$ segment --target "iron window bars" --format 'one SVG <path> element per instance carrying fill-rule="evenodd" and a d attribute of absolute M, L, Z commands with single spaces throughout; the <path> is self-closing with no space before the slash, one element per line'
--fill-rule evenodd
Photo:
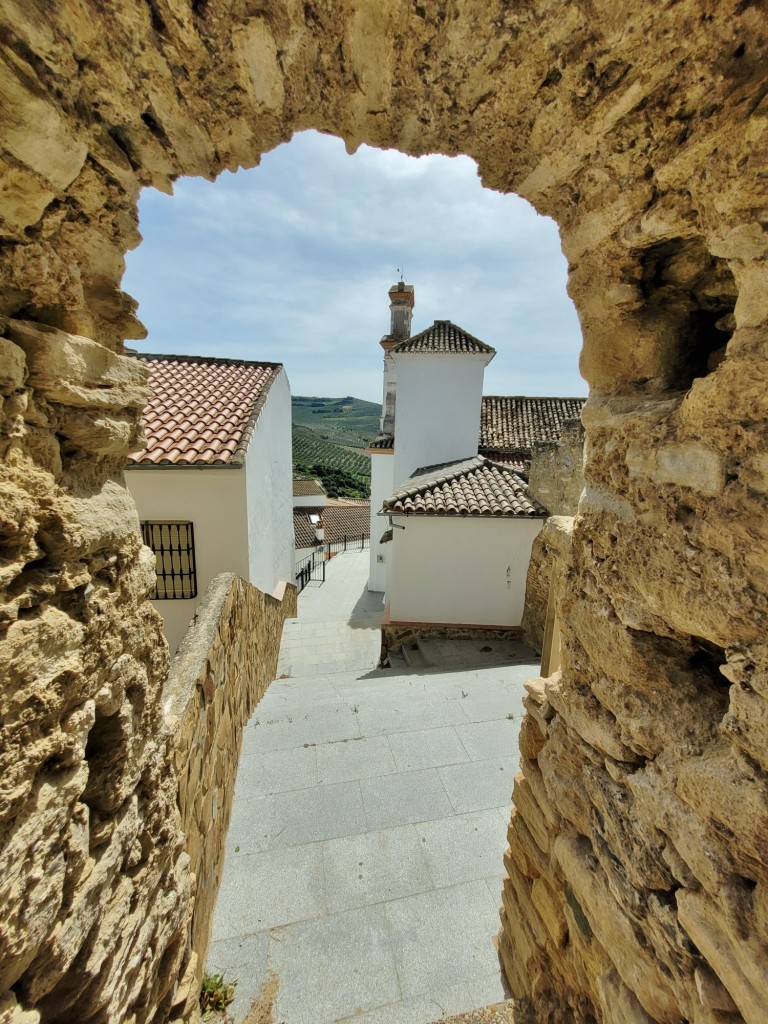
<path fill-rule="evenodd" d="M 154 600 L 177 600 L 197 597 L 197 587 L 193 523 L 189 521 L 141 521 L 142 540 L 154 552 L 156 559 L 156 582 L 154 590 L 150 597 Z"/>

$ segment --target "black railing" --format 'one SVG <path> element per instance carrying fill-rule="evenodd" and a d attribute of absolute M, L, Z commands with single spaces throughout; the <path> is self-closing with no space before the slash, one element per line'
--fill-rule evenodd
<path fill-rule="evenodd" d="M 350 551 L 363 550 L 369 546 L 369 533 L 358 535 L 347 535 L 330 542 L 326 542 L 325 547 L 328 552 L 328 557 L 343 552 Z"/>
<path fill-rule="evenodd" d="M 314 551 L 297 562 L 295 568 L 295 577 L 298 594 L 302 591 L 308 583 L 312 581 L 321 583 L 325 582 L 325 570 L 326 562 L 339 553 L 364 550 L 369 547 L 369 534 L 355 535 L 346 535 L 336 540 L 319 544 Z"/>
<path fill-rule="evenodd" d="M 319 546 L 316 550 L 296 563 L 295 574 L 297 591 L 299 594 L 312 579 L 321 582 L 325 582 L 325 566 L 326 558 L 324 546 Z"/>

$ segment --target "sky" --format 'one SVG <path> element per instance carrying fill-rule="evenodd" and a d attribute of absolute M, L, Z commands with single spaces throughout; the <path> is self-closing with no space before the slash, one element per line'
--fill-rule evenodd
<path fill-rule="evenodd" d="M 340 140 L 310 130 L 265 155 L 257 169 L 223 174 L 213 183 L 198 179 L 180 179 L 172 197 L 145 188 L 140 199 L 141 246 L 129 254 L 122 287 L 139 301 L 139 316 L 150 333 L 134 347 L 146 352 L 217 356 L 283 362 L 295 395 L 352 396 L 381 402 L 383 353 L 377 342 L 389 331 L 389 288 L 402 274 L 416 288 L 412 332 L 423 330 L 437 319 L 451 320 L 498 351 L 485 372 L 484 394 L 581 396 L 588 391 L 577 369 L 582 336 L 575 310 L 566 292 L 566 262 L 561 253 L 556 225 L 521 199 L 482 188 L 473 160 L 434 155 L 416 158 L 363 146 L 351 157 Z"/>

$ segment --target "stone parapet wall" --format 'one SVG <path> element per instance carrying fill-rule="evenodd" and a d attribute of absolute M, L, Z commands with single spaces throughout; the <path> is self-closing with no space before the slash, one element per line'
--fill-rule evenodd
<path fill-rule="evenodd" d="M 187 955 L 188 969 L 176 997 L 178 1016 L 187 1020 L 197 1002 L 213 921 L 213 915 L 223 869 L 225 841 L 229 825 L 244 726 L 275 675 L 284 620 L 296 615 L 296 586 L 281 584 L 277 596 L 266 595 L 234 574 L 221 574 L 211 581 L 172 663 L 163 692 L 163 706 L 171 738 L 173 761 L 178 779 L 178 801 L 190 871 L 194 879 L 194 898 Z"/>
<path fill-rule="evenodd" d="M 580 496 L 584 486 L 583 464 L 584 456 L 584 428 L 579 420 L 569 420 L 564 424 L 560 439 L 554 442 L 534 442 L 529 473 L 529 485 L 531 493 L 536 497 L 552 516 L 572 516 L 576 513 Z"/>
<path fill-rule="evenodd" d="M 538 654 L 542 654 L 548 607 L 553 586 L 553 573 L 559 578 L 570 561 L 570 545 L 574 519 L 569 516 L 551 516 L 546 520 L 542 529 L 534 540 L 527 575 L 524 611 L 521 623 L 525 643 Z"/>

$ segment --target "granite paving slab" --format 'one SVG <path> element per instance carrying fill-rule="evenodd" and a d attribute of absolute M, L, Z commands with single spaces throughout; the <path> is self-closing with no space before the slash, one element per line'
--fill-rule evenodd
<path fill-rule="evenodd" d="M 230 1016 L 241 1024 L 267 978 L 276 978 L 275 1024 L 427 1024 L 450 1014 L 466 1013 L 505 996 L 495 945 L 504 857 L 525 680 L 539 675 L 538 661 L 518 644 L 481 653 L 478 644 L 445 641 L 447 663 L 409 673 L 377 669 L 381 596 L 367 593 L 368 551 L 337 556 L 327 566 L 325 585 L 308 587 L 299 597 L 298 617 L 286 624 L 277 675 L 245 729 L 208 970 L 223 970 L 238 982 Z"/>

